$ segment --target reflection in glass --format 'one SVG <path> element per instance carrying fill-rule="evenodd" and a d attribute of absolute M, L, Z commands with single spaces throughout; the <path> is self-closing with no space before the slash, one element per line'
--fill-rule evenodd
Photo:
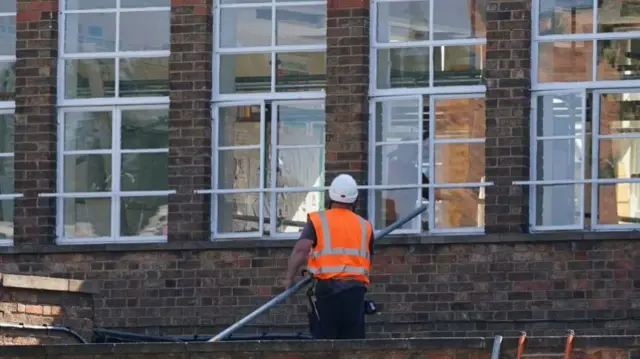
<path fill-rule="evenodd" d="M 284 145 L 288 146 L 297 145 L 324 145 L 325 141 L 325 115 L 324 102 L 315 102 L 301 102 L 293 104 L 283 104 L 277 106 L 278 114 L 278 145 Z"/>
<path fill-rule="evenodd" d="M 593 47 L 592 41 L 565 41 L 563 42 L 549 42 L 539 43 L 538 72 L 538 78 L 539 82 L 558 82 L 589 81 L 592 79 Z"/>
<path fill-rule="evenodd" d="M 111 155 L 95 155 L 64 155 L 63 161 L 64 163 L 64 192 L 98 192 L 111 191 L 112 177 Z"/>
<path fill-rule="evenodd" d="M 218 111 L 218 122 L 216 129 L 218 132 L 218 147 L 235 146 L 260 145 L 261 141 L 261 105 L 249 105 L 247 106 L 238 106 L 220 107 Z"/>
<path fill-rule="evenodd" d="M 252 149 L 250 150 L 220 150 L 218 156 L 217 172 L 218 174 L 218 189 L 243 189 L 260 188 L 261 165 L 260 158 L 260 149 Z"/>
<path fill-rule="evenodd" d="M 277 150 L 277 174 L 276 179 L 278 188 L 287 187 L 313 187 L 324 186 L 324 169 L 325 165 L 324 156 L 325 151 L 324 148 L 290 148 Z M 267 182 L 269 187 L 272 187 L 271 178 L 271 166 L 267 166 Z"/>
<path fill-rule="evenodd" d="M 440 143 L 435 145 L 435 177 L 437 183 L 447 183 L 482 182 L 485 174 L 485 143 Z"/>
<path fill-rule="evenodd" d="M 632 80 L 640 78 L 640 39 L 626 39 L 624 40 L 601 40 L 597 41 L 598 48 L 597 61 L 597 80 Z"/>
<path fill-rule="evenodd" d="M 376 117 L 375 121 L 376 127 L 376 142 L 396 142 L 420 140 L 422 137 L 420 134 L 420 126 L 422 121 L 420 113 L 420 103 L 418 99 L 408 99 L 404 100 L 395 100 L 376 103 Z"/>
<path fill-rule="evenodd" d="M 376 176 L 375 185 L 407 185 L 411 184 L 415 185 L 420 184 L 420 178 L 418 175 L 418 169 L 417 165 L 420 145 L 416 143 L 410 144 L 400 143 L 397 145 L 380 145 L 376 146 L 375 151 Z"/>
<path fill-rule="evenodd" d="M 170 0 L 120 0 L 120 8 L 151 7 L 168 7 L 172 4 Z"/>
<path fill-rule="evenodd" d="M 640 130 L 640 93 L 636 92 L 630 93 L 615 93 L 601 94 L 600 97 L 599 131 L 600 135 L 626 134 L 637 134 Z"/>
<path fill-rule="evenodd" d="M 276 202 L 278 225 L 276 229 L 278 233 L 297 233 L 302 231 L 302 227 L 296 223 L 288 222 L 289 221 L 306 223 L 308 214 L 312 212 L 319 211 L 325 209 L 325 192 L 320 191 L 318 192 L 297 192 L 277 193 Z M 268 216 L 271 218 L 274 216 Z"/>
<path fill-rule="evenodd" d="M 457 138 L 485 138 L 486 121 L 485 98 L 453 98 L 451 99 L 437 99 L 435 102 L 436 124 L 436 139 Z"/>
<path fill-rule="evenodd" d="M 269 92 L 271 89 L 271 62 L 269 53 L 259 53 L 257 54 L 240 54 L 236 55 L 232 54 L 220 56 L 219 82 L 220 93 L 225 94 L 238 93 Z"/>
<path fill-rule="evenodd" d="M 593 0 L 540 0 L 539 31 L 539 35 L 556 35 L 567 34 L 590 33 L 593 31 Z"/>
<path fill-rule="evenodd" d="M 487 0 L 448 0 L 446 1 L 435 1 L 433 12 L 433 40 L 449 40 L 479 38 L 486 38 L 486 14 Z"/>
<path fill-rule="evenodd" d="M 64 2 L 67 10 L 80 10 L 97 9 L 116 8 L 117 4 L 117 0 L 69 0 Z M 124 0 L 122 1 L 128 1 Z"/>
<path fill-rule="evenodd" d="M 569 185 L 540 185 L 536 186 L 536 195 L 535 199 L 536 203 L 536 207 L 535 226 L 574 226 L 579 224 L 584 206 L 581 199 L 583 198 L 584 185 L 580 184 L 573 184 Z"/>
<path fill-rule="evenodd" d="M 0 56 L 15 56 L 16 52 L 16 16 L 0 16 L 0 29 L 3 29 L 2 34 L 0 37 Z M 10 2 L 15 3 L 15 1 L 7 1 Z M 0 1 L 1 3 L 5 1 Z M 0 9 L 2 6 L 0 4 Z"/>
<path fill-rule="evenodd" d="M 93 150 L 110 149 L 112 146 L 112 112 L 64 112 L 64 149 L 67 151 L 76 151 Z"/>
<path fill-rule="evenodd" d="M 15 62 L 0 62 L 0 101 L 9 101 L 14 100 L 15 96 Z"/>
<path fill-rule="evenodd" d="M 297 6 L 287 7 L 283 6 L 276 9 L 276 45 L 321 45 L 326 43 L 326 6 Z"/>
<path fill-rule="evenodd" d="M 115 64 L 113 59 L 78 59 L 76 60 L 65 60 L 65 99 L 71 99 L 90 98 L 111 97 L 115 97 Z"/>
<path fill-rule="evenodd" d="M 215 227 L 217 233 L 240 233 L 255 232 L 259 231 L 260 213 L 260 193 L 241 193 L 239 194 L 229 194 L 217 195 L 217 220 Z"/>
<path fill-rule="evenodd" d="M 398 220 L 406 216 L 416 208 L 422 204 L 419 198 L 420 189 L 403 189 L 399 190 L 374 190 L 375 212 L 375 221 L 373 224 L 375 230 L 385 228 Z M 426 229 L 426 222 L 427 217 L 425 212 L 422 220 L 421 216 L 418 216 L 401 227 L 400 230 L 417 230 L 422 228 Z"/>
<path fill-rule="evenodd" d="M 320 52 L 281 53 L 276 55 L 276 60 L 277 66 L 275 83 L 277 92 L 308 91 L 313 91 L 324 90 L 326 83 L 326 52 Z"/>
<path fill-rule="evenodd" d="M 475 85 L 482 85 L 484 81 L 482 72 L 483 68 L 484 45 L 464 45 L 462 46 L 440 46 L 434 47 L 433 61 L 434 79 L 434 86 L 452 86 Z"/>
<path fill-rule="evenodd" d="M 120 187 L 122 191 L 161 191 L 168 190 L 168 153 L 126 153 L 121 156 L 122 163 Z"/>
<path fill-rule="evenodd" d="M 12 239 L 14 235 L 13 216 L 14 218 L 14 200 L 0 200 L 0 240 L 7 239 Z"/>
<path fill-rule="evenodd" d="M 115 43 L 116 37 L 116 13 L 69 13 L 65 15 L 65 26 L 64 53 L 71 53 L 113 52 L 116 51 Z"/>
<path fill-rule="evenodd" d="M 16 5 L 17 1 L 0 1 L 0 13 L 14 13 L 18 10 Z"/>
<path fill-rule="evenodd" d="M 598 178 L 640 178 L 640 167 L 637 162 L 640 157 L 640 138 L 616 138 L 614 139 L 603 139 L 599 140 L 599 159 Z"/>
<path fill-rule="evenodd" d="M 119 71 L 120 81 L 120 97 L 126 97 L 165 96 L 169 96 L 169 61 L 168 57 L 161 57 L 159 58 L 149 58 L 121 59 Z"/>
<path fill-rule="evenodd" d="M 590 132 L 590 128 L 584 129 L 582 123 L 583 101 L 583 97 L 581 93 L 572 93 L 568 94 L 558 94 L 542 95 L 537 98 L 537 137 L 564 136 L 580 136 L 584 130 Z"/>
<path fill-rule="evenodd" d="M 484 190 L 481 188 L 437 188 L 435 191 L 435 197 L 439 202 L 437 207 L 435 228 L 442 229 L 472 227 L 478 228 L 484 226 Z"/>
<path fill-rule="evenodd" d="M 121 114 L 121 149 L 153 149 L 168 148 L 168 110 L 123 110 Z"/>
<path fill-rule="evenodd" d="M 13 114 L 0 114 L 0 153 L 12 153 L 14 150 L 14 126 L 15 126 Z"/>
<path fill-rule="evenodd" d="M 245 47 L 268 46 L 272 46 L 272 25 L 271 21 L 272 15 L 272 10 L 270 6 L 269 7 L 247 8 L 222 8 L 220 11 L 220 29 L 219 33 L 220 41 L 221 48 L 240 48 Z"/>
<path fill-rule="evenodd" d="M 63 200 L 64 237 L 69 238 L 111 237 L 111 198 L 68 198 Z"/>
<path fill-rule="evenodd" d="M 608 33 L 628 31 L 640 31 L 640 14 L 637 2 L 626 0 L 622 1 L 618 0 L 599 0 L 598 2 L 597 32 L 602 33 Z M 585 2 L 589 0 L 581 0 Z"/>
<path fill-rule="evenodd" d="M 0 195 L 9 194 L 14 194 L 14 158 L 2 156 L 0 159 Z M 8 212 L 8 209 L 5 209 L 5 212 Z"/>
<path fill-rule="evenodd" d="M 538 180 L 576 180 L 584 178 L 587 173 L 583 173 L 582 166 L 585 159 L 581 157 L 584 149 L 581 136 L 574 139 L 554 139 L 538 140 L 537 149 L 537 167 L 536 171 Z"/>
<path fill-rule="evenodd" d="M 169 50 L 170 42 L 170 19 L 171 15 L 169 10 L 165 11 L 122 12 L 120 12 L 120 32 L 119 51 L 156 51 Z"/>
<path fill-rule="evenodd" d="M 120 201 L 120 236 L 138 236 L 142 237 L 159 236 L 167 236 L 168 212 L 168 196 L 162 196 L 160 197 L 122 197 Z"/>
<path fill-rule="evenodd" d="M 377 29 L 376 34 L 378 43 L 421 41 L 425 41 L 429 40 L 429 9 L 430 7 L 429 0 L 423 1 L 377 2 Z"/>
<path fill-rule="evenodd" d="M 640 222 L 640 184 L 634 183 L 618 183 L 614 184 L 598 185 L 598 224 L 603 225 L 633 225 L 637 226 Z"/>
<path fill-rule="evenodd" d="M 404 48 L 382 49 L 377 50 L 377 85 L 378 89 L 428 87 L 429 85 L 429 48 L 413 47 L 415 48 Z"/>

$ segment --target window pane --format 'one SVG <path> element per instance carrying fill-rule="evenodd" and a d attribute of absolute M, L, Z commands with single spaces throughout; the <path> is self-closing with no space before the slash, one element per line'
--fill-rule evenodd
<path fill-rule="evenodd" d="M 638 159 L 640 152 L 640 138 L 619 138 L 617 139 L 603 139 L 599 141 L 599 157 L 598 178 L 640 178 L 640 166 L 638 166 Z"/>
<path fill-rule="evenodd" d="M 446 1 L 435 1 L 434 4 L 433 28 L 434 40 L 450 40 L 455 39 L 486 38 L 486 8 L 487 4 L 486 0 L 448 0 Z"/>
<path fill-rule="evenodd" d="M 308 45 L 325 44 L 326 40 L 326 6 L 296 6 L 294 7 L 278 7 L 276 11 L 276 32 L 277 36 L 276 45 Z"/>
<path fill-rule="evenodd" d="M 436 183 L 453 183 L 476 182 L 482 182 L 485 170 L 485 143 L 449 143 L 445 144 L 435 144 L 435 160 L 436 164 L 435 169 Z"/>
<path fill-rule="evenodd" d="M 14 233 L 13 225 L 14 209 L 14 200 L 0 200 L 0 239 L 13 239 Z"/>
<path fill-rule="evenodd" d="M 120 12 L 120 35 L 119 51 L 154 51 L 169 50 L 170 36 L 170 11 L 144 11 L 142 12 Z"/>
<path fill-rule="evenodd" d="M 463 46 L 448 46 L 434 47 L 434 57 L 433 61 L 434 65 L 434 86 L 447 86 L 480 85 L 484 83 L 482 71 L 483 67 L 484 45 L 465 45 Z"/>
<path fill-rule="evenodd" d="M 0 157 L 0 194 L 14 194 L 14 157 Z"/>
<path fill-rule="evenodd" d="M 2 34 L 0 37 L 0 56 L 15 56 L 16 52 L 16 16 L 0 16 L 0 29 L 3 29 Z M 8 1 L 13 3 L 16 1 Z M 2 6 L 0 4 L 0 9 Z"/>
<path fill-rule="evenodd" d="M 373 224 L 375 230 L 384 228 L 409 215 L 416 208 L 422 204 L 419 198 L 420 189 L 403 189 L 399 190 L 374 190 L 375 212 L 375 221 Z M 399 228 L 405 230 L 410 230 L 427 229 L 427 223 L 422 220 L 421 216 L 418 216 Z M 425 214 L 424 221 L 428 220 Z"/>
<path fill-rule="evenodd" d="M 112 176 L 111 155 L 64 155 L 64 192 L 102 192 L 111 190 Z"/>
<path fill-rule="evenodd" d="M 640 224 L 640 209 L 638 205 L 640 202 L 640 184 L 624 183 L 616 184 L 598 185 L 598 224 L 605 225 L 636 225 Z"/>
<path fill-rule="evenodd" d="M 120 5 L 121 8 L 148 7 L 169 7 L 171 4 L 170 0 L 121 0 Z"/>
<path fill-rule="evenodd" d="M 319 211 L 325 209 L 325 192 L 320 191 L 318 192 L 306 192 L 294 193 L 290 192 L 277 194 L 277 219 L 279 224 L 276 229 L 278 233 L 297 233 L 301 232 L 303 227 L 296 223 L 292 223 L 288 221 L 306 223 L 308 214 L 312 212 Z M 270 216 L 272 219 L 274 216 Z"/>
<path fill-rule="evenodd" d="M 418 184 L 422 182 L 420 179 L 417 167 L 419 144 L 400 144 L 398 145 L 386 145 L 376 146 L 375 153 L 375 167 L 376 174 L 375 185 L 401 185 Z"/>
<path fill-rule="evenodd" d="M 158 197 L 122 197 L 120 201 L 120 236 L 137 236 L 145 237 L 154 236 L 167 236 L 168 200 L 168 196 L 162 196 Z"/>
<path fill-rule="evenodd" d="M 485 98 L 456 98 L 454 99 L 437 99 L 435 103 L 436 123 L 436 139 L 459 138 L 485 138 L 486 121 Z"/>
<path fill-rule="evenodd" d="M 421 118 L 420 111 L 420 101 L 417 97 L 416 99 L 396 100 L 392 100 L 384 102 L 376 102 L 376 137 L 375 142 L 399 142 L 420 140 L 422 137 L 420 133 Z M 424 126 L 423 131 L 428 131 L 428 122 Z"/>
<path fill-rule="evenodd" d="M 377 85 L 379 89 L 398 88 L 429 87 L 429 48 L 415 48 L 385 49 L 377 49 Z"/>
<path fill-rule="evenodd" d="M 18 1 L 0 1 L 0 13 L 12 13 L 17 11 L 16 2 Z"/>
<path fill-rule="evenodd" d="M 126 97 L 157 96 L 169 96 L 169 80 L 168 57 L 163 57 L 159 58 L 121 59 L 119 72 L 120 80 L 120 97 Z"/>
<path fill-rule="evenodd" d="M 440 229 L 468 227 L 484 227 L 484 190 L 481 188 L 439 188 L 435 190 L 435 197 L 438 202 L 436 213 L 436 219 L 435 228 Z"/>
<path fill-rule="evenodd" d="M 638 50 L 640 50 L 640 40 L 605 40 L 597 41 L 598 49 L 597 80 L 632 80 L 640 78 L 640 73 L 639 68 L 640 62 Z"/>
<path fill-rule="evenodd" d="M 220 46 L 224 48 L 267 46 L 272 46 L 272 38 L 271 7 L 262 7 L 260 8 L 225 8 L 221 9 L 219 34 L 220 38 Z"/>
<path fill-rule="evenodd" d="M 80 60 L 65 60 L 65 98 L 68 99 L 110 97 L 114 97 L 115 93 L 114 89 L 115 83 L 115 64 L 113 59 L 84 59 Z"/>
<path fill-rule="evenodd" d="M 0 153 L 12 153 L 14 150 L 14 116 L 11 114 L 0 114 Z"/>
<path fill-rule="evenodd" d="M 539 82 L 560 82 L 583 81 L 590 81 L 592 78 L 592 69 L 593 57 L 592 50 L 593 46 L 592 41 L 567 41 L 563 42 L 539 43 L 538 74 L 538 78 Z"/>
<path fill-rule="evenodd" d="M 260 188 L 261 165 L 259 148 L 254 150 L 227 150 L 219 151 L 219 161 L 216 167 L 218 170 L 218 189 L 243 189 Z"/>
<path fill-rule="evenodd" d="M 110 149 L 112 146 L 112 112 L 66 112 L 64 115 L 64 148 L 66 151 L 81 150 L 91 150 Z"/>
<path fill-rule="evenodd" d="M 108 52 L 112 52 L 116 51 L 115 45 L 116 33 L 116 13 L 73 13 L 65 15 L 65 37 L 64 41 L 65 45 L 64 49 L 65 53 Z"/>
<path fill-rule="evenodd" d="M 602 94 L 600 97 L 600 109 L 599 130 L 601 135 L 607 135 L 629 133 L 636 133 L 640 132 L 640 93 L 635 92 L 631 93 L 620 93 Z"/>
<path fill-rule="evenodd" d="M 111 198 L 71 198 L 63 200 L 64 214 L 64 235 L 66 238 L 107 237 L 111 236 Z"/>
<path fill-rule="evenodd" d="M 324 90 L 326 83 L 326 52 L 301 52 L 299 53 L 284 53 L 276 55 L 276 62 L 278 66 L 276 73 L 276 92 L 305 91 L 313 91 Z"/>
<path fill-rule="evenodd" d="M 271 65 L 270 54 L 240 54 L 238 55 L 220 55 L 220 62 L 219 79 L 220 93 L 224 94 L 237 93 L 269 92 L 271 88 Z"/>
<path fill-rule="evenodd" d="M 325 141 L 325 115 L 324 102 L 303 102 L 294 104 L 286 104 L 278 105 L 278 145 L 324 145 Z"/>
<path fill-rule="evenodd" d="M 536 211 L 535 226 L 573 226 L 579 224 L 583 208 L 583 185 L 579 184 L 571 185 L 556 185 L 536 186 Z"/>
<path fill-rule="evenodd" d="M 539 31 L 540 35 L 576 34 L 577 33 L 591 33 L 593 30 L 593 0 L 540 0 L 540 10 Z"/>
<path fill-rule="evenodd" d="M 168 110 L 126 110 L 121 112 L 121 149 L 151 149 L 168 148 Z"/>
<path fill-rule="evenodd" d="M 396 42 L 421 41 L 429 40 L 429 6 L 430 8 L 429 0 L 423 1 L 383 2 L 377 2 L 377 29 L 376 34 L 377 38 L 377 42 L 383 43 Z"/>
<path fill-rule="evenodd" d="M 311 187 L 324 186 L 324 169 L 325 165 L 324 156 L 325 151 L 324 148 L 301 148 L 297 149 L 287 149 L 277 150 L 277 188 L 288 187 Z M 271 166 L 268 166 L 267 177 L 267 186 L 272 188 L 271 177 Z"/>
<path fill-rule="evenodd" d="M 580 136 L 583 131 L 588 130 L 583 128 L 582 120 L 583 104 L 583 98 L 582 94 L 576 93 L 570 94 L 562 94 L 544 95 L 537 98 L 537 137 L 564 136 Z"/>
<path fill-rule="evenodd" d="M 78 10 L 93 9 L 116 8 L 117 0 L 66 0 L 65 2 L 67 10 Z"/>
<path fill-rule="evenodd" d="M 537 166 L 536 171 L 538 180 L 569 180 L 585 178 L 586 173 L 583 172 L 582 165 L 585 159 L 583 157 L 584 145 L 581 138 L 575 139 L 566 139 L 538 140 L 537 149 Z"/>
<path fill-rule="evenodd" d="M 636 31 L 640 30 L 640 15 L 638 12 L 638 4 L 634 1 L 627 1 L 598 0 L 598 6 L 597 31 L 601 33 L 605 33 L 627 31 Z"/>
<path fill-rule="evenodd" d="M 120 187 L 122 191 L 159 191 L 168 190 L 168 153 L 127 153 L 122 155 L 121 182 Z"/>
<path fill-rule="evenodd" d="M 0 62 L 0 101 L 9 101 L 14 100 L 15 96 L 15 62 Z"/>
<path fill-rule="evenodd" d="M 270 3 L 273 1 L 269 0 L 219 0 L 222 5 L 235 4 L 249 4 L 266 3 Z"/>
<path fill-rule="evenodd" d="M 261 125 L 261 105 L 249 105 L 245 106 L 219 107 L 218 111 L 218 120 L 217 124 L 218 142 L 218 147 L 235 146 L 260 145 L 261 141 L 261 135 L 260 131 Z"/>
<path fill-rule="evenodd" d="M 215 225 L 215 229 L 217 233 L 240 233 L 255 232 L 259 231 L 260 213 L 260 193 L 243 193 L 239 194 L 226 194 L 217 196 L 217 221 Z"/>

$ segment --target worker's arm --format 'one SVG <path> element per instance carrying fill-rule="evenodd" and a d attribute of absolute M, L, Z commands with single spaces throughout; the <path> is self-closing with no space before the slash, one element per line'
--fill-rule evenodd
<path fill-rule="evenodd" d="M 308 220 L 303 230 L 299 239 L 293 249 L 288 261 L 288 267 L 286 281 L 286 286 L 292 286 L 294 279 L 301 269 L 307 262 L 310 251 L 316 244 L 316 234 L 313 226 L 310 220 Z"/>

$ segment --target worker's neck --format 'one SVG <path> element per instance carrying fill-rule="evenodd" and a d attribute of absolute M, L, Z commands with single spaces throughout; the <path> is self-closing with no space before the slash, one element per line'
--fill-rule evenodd
<path fill-rule="evenodd" d="M 332 202 L 331 209 L 343 209 L 352 210 L 352 205 L 348 204 L 338 203 L 333 203 Z"/>

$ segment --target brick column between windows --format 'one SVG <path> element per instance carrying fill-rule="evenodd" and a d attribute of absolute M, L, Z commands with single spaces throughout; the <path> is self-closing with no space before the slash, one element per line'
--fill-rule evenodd
<path fill-rule="evenodd" d="M 58 0 L 17 0 L 17 9 L 16 30 L 17 34 L 15 84 L 15 192 L 23 194 L 23 198 L 15 200 L 14 241 L 15 246 L 53 243 L 55 239 L 55 199 L 37 197 L 41 193 L 56 193 L 56 128 L 56 91 L 58 43 Z"/>
<path fill-rule="evenodd" d="M 367 184 L 368 112 L 369 54 L 369 0 L 328 0 L 327 21 L 327 77 L 326 100 L 326 185 L 338 174 L 343 173 L 351 174 L 359 184 Z M 366 208 L 365 201 L 360 200 L 360 209 Z M 362 199 L 367 198 L 362 191 Z"/>
<path fill-rule="evenodd" d="M 210 108 L 212 81 L 212 13 L 211 0 L 172 0 L 171 29 L 170 88 L 169 153 L 169 188 L 178 192 L 169 196 L 168 232 L 170 241 L 181 240 L 208 240 L 210 236 L 210 203 L 208 195 L 197 195 L 192 192 L 197 189 L 205 189 L 210 187 L 211 170 L 211 112 Z"/>
<path fill-rule="evenodd" d="M 530 97 L 531 39 L 531 0 L 511 0 L 507 2 L 498 0 L 489 0 L 487 7 L 487 43 L 485 76 L 487 81 L 486 130 L 486 179 L 496 184 L 486 190 L 486 209 L 485 220 L 487 232 L 519 232 L 528 230 L 528 187 L 512 185 L 512 181 L 529 179 L 529 131 Z"/>

